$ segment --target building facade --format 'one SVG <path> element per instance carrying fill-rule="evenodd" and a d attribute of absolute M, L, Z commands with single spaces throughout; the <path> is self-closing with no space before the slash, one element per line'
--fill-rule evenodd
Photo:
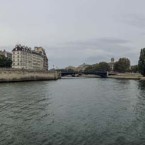
<path fill-rule="evenodd" d="M 111 58 L 111 63 L 110 61 L 109 65 L 112 72 L 114 70 L 114 66 L 115 62 L 114 58 Z"/>
<path fill-rule="evenodd" d="M 36 49 L 32 50 L 30 49 L 32 48 L 28 47 L 19 45 L 16 45 L 14 49 L 12 51 L 12 68 L 22 69 L 26 69 L 41 70 L 48 70 L 48 66 L 47 69 L 44 67 L 44 55 L 38 51 L 34 50 Z M 46 51 L 43 48 L 44 52 Z"/>
<path fill-rule="evenodd" d="M 48 59 L 45 51 L 44 48 L 40 47 L 36 47 L 34 48 L 35 52 L 36 52 L 42 55 L 43 57 L 43 66 L 44 70 L 48 70 Z"/>

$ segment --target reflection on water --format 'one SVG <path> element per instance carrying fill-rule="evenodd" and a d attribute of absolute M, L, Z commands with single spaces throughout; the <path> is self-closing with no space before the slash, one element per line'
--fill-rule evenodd
<path fill-rule="evenodd" d="M 139 145 L 144 144 L 145 140 L 145 82 L 141 81 L 126 80 L 122 80 L 91 78 L 93 79 L 65 79 L 54 81 L 31 82 L 0 84 L 0 144 L 3 145 Z"/>
<path fill-rule="evenodd" d="M 140 81 L 138 86 L 140 90 L 145 90 L 145 81 Z"/>

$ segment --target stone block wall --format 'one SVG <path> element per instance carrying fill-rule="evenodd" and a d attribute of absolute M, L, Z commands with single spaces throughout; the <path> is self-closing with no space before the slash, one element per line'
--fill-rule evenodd
<path fill-rule="evenodd" d="M 22 70 L 16 69 L 0 69 L 0 82 L 10 82 L 25 81 L 31 81 L 46 80 L 56 80 L 60 78 L 60 74 L 59 73 L 55 71 L 51 72 L 47 71 L 38 71 L 30 70 L 26 70 L 20 69 Z"/>

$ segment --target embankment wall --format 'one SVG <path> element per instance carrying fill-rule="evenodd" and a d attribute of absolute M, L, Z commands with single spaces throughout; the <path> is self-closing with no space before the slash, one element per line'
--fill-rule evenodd
<path fill-rule="evenodd" d="M 54 71 L 39 71 L 29 70 L 25 70 L 9 69 L 0 69 L 0 82 L 10 82 L 25 81 L 32 81 L 47 80 L 56 80 L 60 78 L 60 74 L 58 72 Z"/>

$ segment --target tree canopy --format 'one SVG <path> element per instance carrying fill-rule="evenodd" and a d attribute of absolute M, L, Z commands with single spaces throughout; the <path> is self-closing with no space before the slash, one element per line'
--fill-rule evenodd
<path fill-rule="evenodd" d="M 4 67 L 7 68 L 11 67 L 12 63 L 12 60 L 8 58 L 7 58 L 4 56 L 0 56 L 0 67 Z"/>
<path fill-rule="evenodd" d="M 98 65 L 98 70 L 101 71 L 110 71 L 111 69 L 108 63 L 106 62 L 100 62 Z"/>
<path fill-rule="evenodd" d="M 140 55 L 138 63 L 138 68 L 140 73 L 144 76 L 145 76 L 145 48 L 143 48 L 142 50 L 141 48 Z"/>
<path fill-rule="evenodd" d="M 138 71 L 138 65 L 135 65 L 131 66 L 131 72 L 137 73 Z"/>
<path fill-rule="evenodd" d="M 85 72 L 90 73 L 92 73 L 98 71 L 110 71 L 110 67 L 108 63 L 106 62 L 101 62 L 98 64 L 99 63 L 92 65 L 88 66 L 85 70 Z"/>
<path fill-rule="evenodd" d="M 130 60 L 127 58 L 120 58 L 116 63 L 115 61 L 114 67 L 114 71 L 120 72 L 125 73 L 123 72 L 128 72 L 130 69 Z"/>

